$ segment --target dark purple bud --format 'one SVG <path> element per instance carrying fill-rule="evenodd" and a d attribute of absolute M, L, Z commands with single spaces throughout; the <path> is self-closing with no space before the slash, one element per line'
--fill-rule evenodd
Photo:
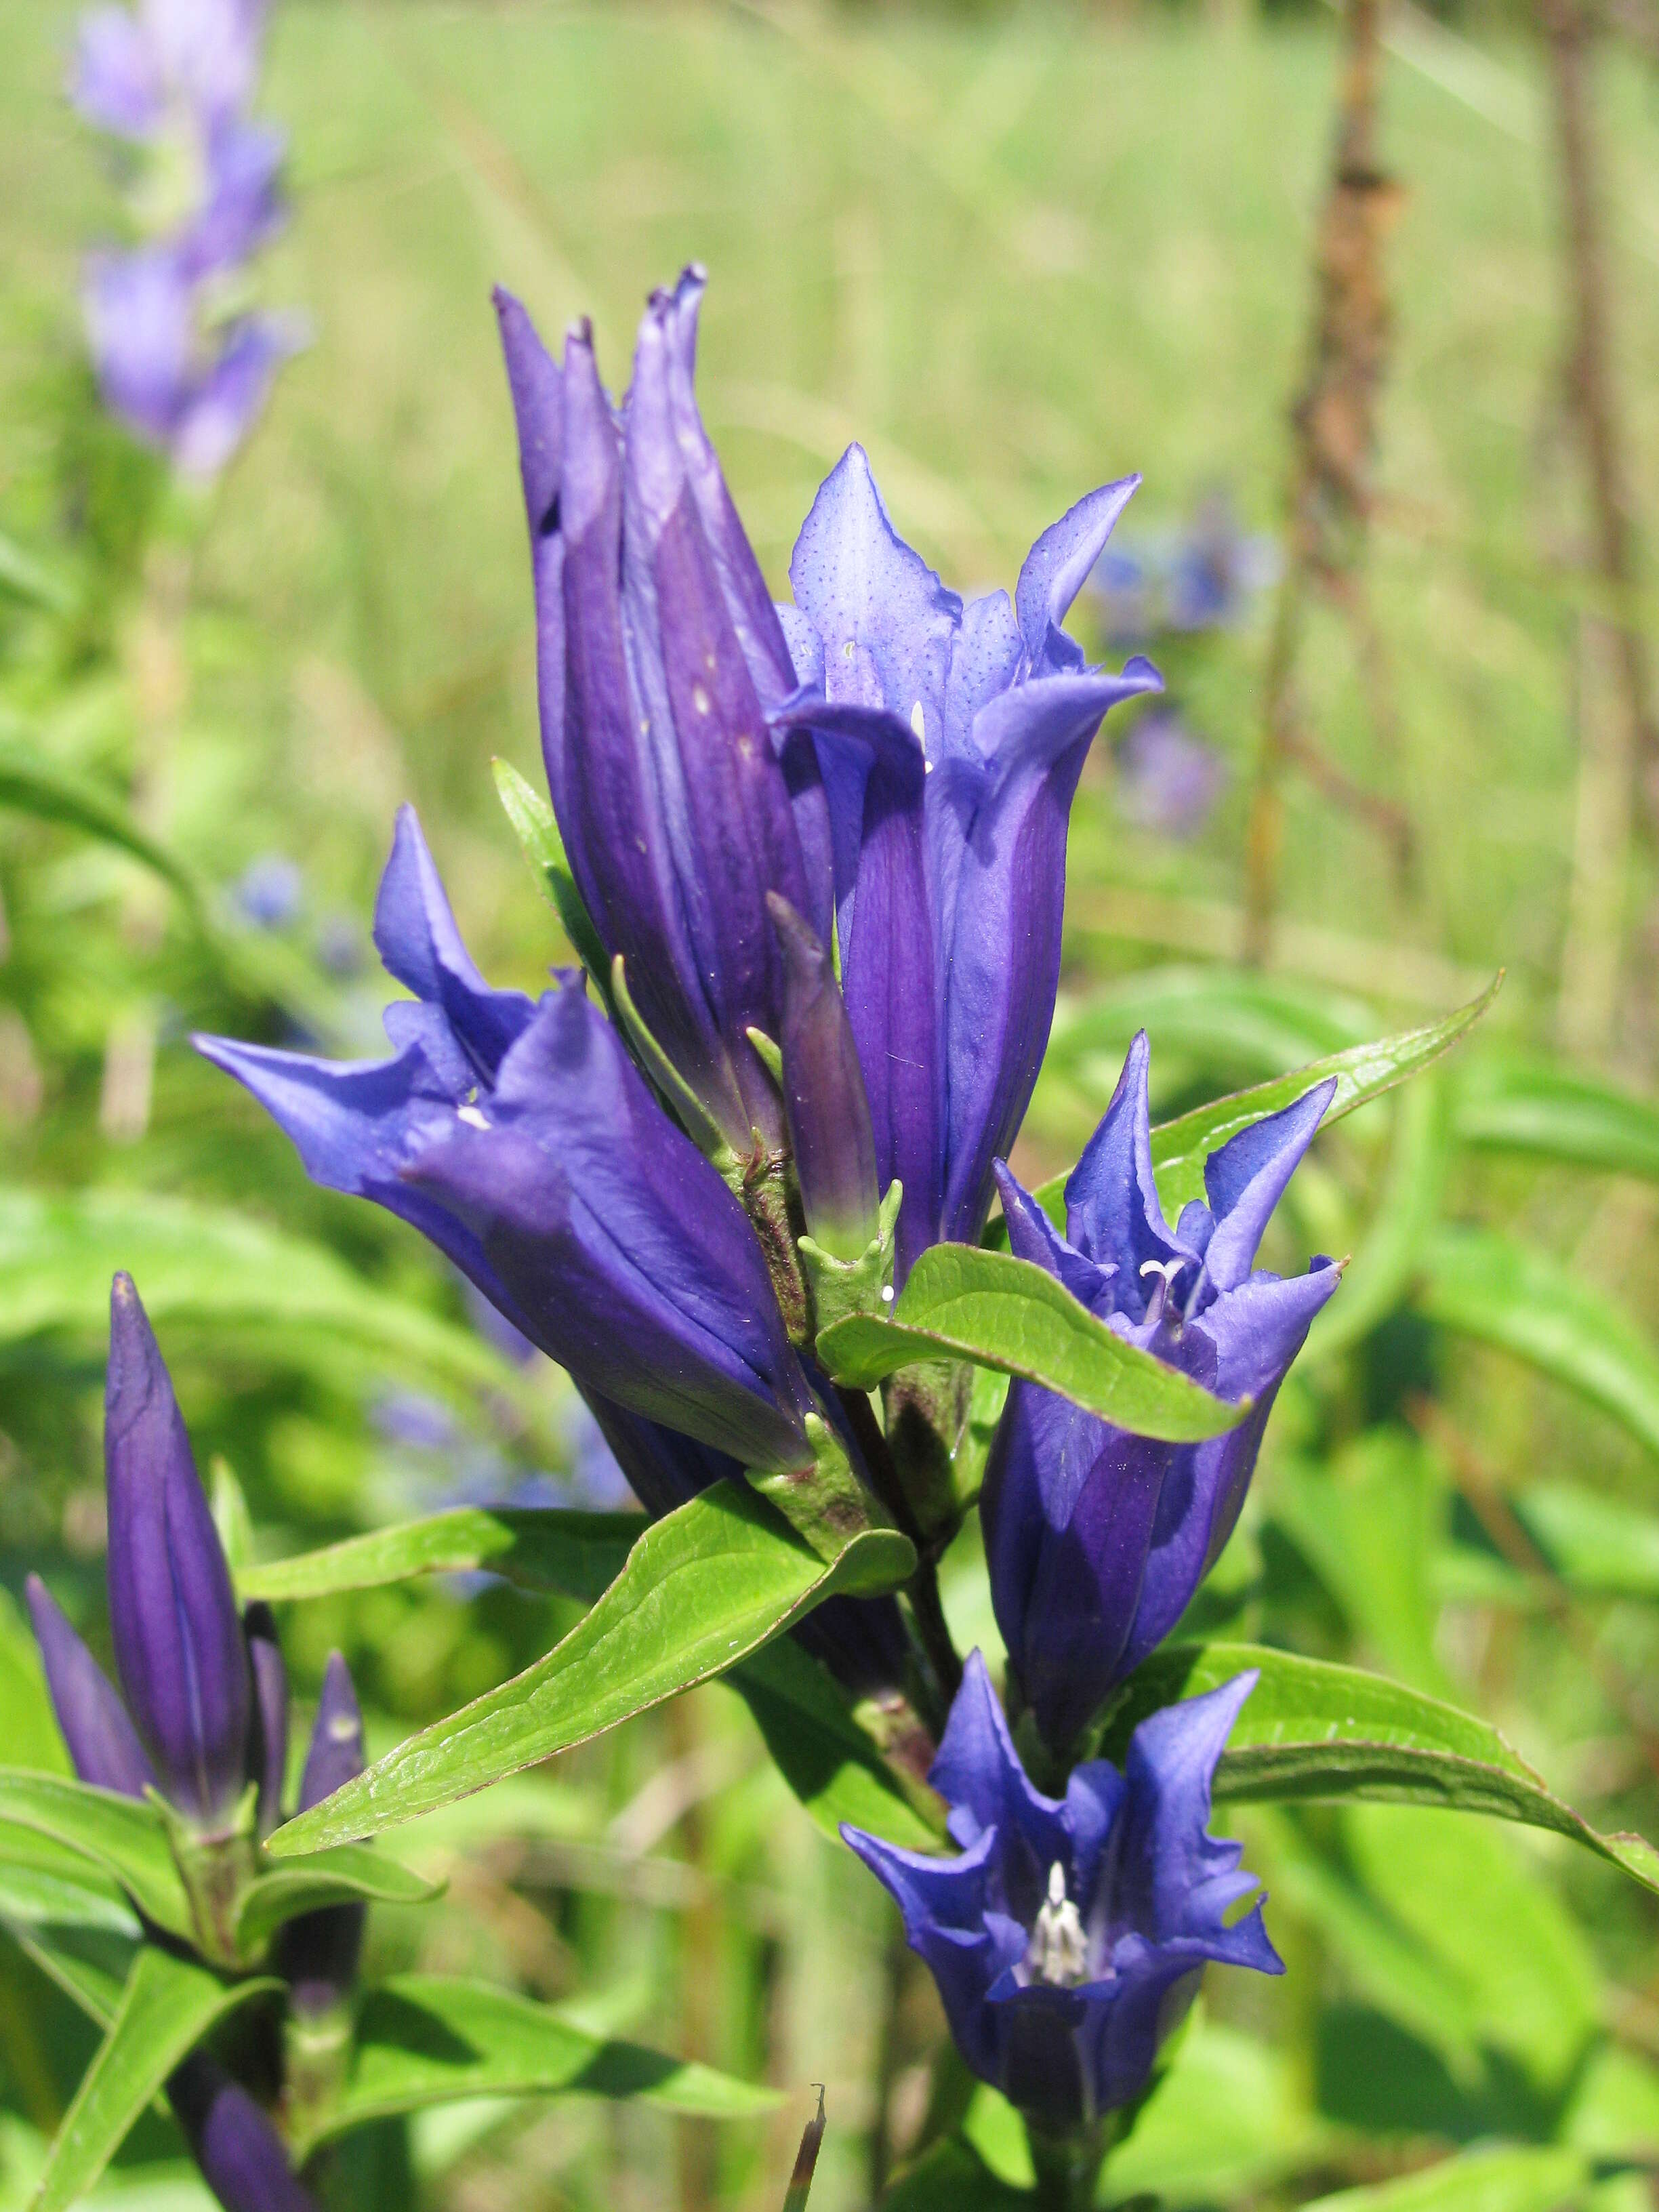
<path fill-rule="evenodd" d="M 961 1851 L 954 1860 L 903 1850 L 847 1826 L 841 1833 L 899 1903 L 908 1942 L 933 1973 L 954 2039 L 970 2070 L 1000 2090 L 1047 2133 L 1064 2136 L 1133 2100 L 1146 2088 L 1161 2044 L 1182 2017 L 1210 1961 L 1282 1972 L 1257 1904 L 1229 1924 L 1227 1911 L 1257 1885 L 1239 1866 L 1243 1846 L 1207 1834 L 1212 1772 L 1255 1674 L 1153 1714 L 1133 1732 L 1122 1772 L 1104 1760 L 1078 1766 L 1060 1801 L 1041 1795 L 1025 1776 L 980 1654 L 971 1655 L 929 1780 L 951 1807 L 949 1833 Z"/>
<path fill-rule="evenodd" d="M 267 1605 L 258 1601 L 246 1608 L 244 1622 L 253 1690 L 248 1778 L 258 1784 L 257 1819 L 259 1835 L 268 1835 L 281 1820 L 281 1796 L 286 1772 L 288 1717 L 288 1680 L 274 1616 Z"/>
<path fill-rule="evenodd" d="M 246 1647 L 226 1563 L 165 1364 L 130 1276 L 114 1277 L 106 1411 L 109 1609 L 117 1668 L 125 1703 L 168 1797 L 180 1812 L 205 1826 L 219 1826 L 234 1812 L 247 1772 L 252 1685 Z"/>
<path fill-rule="evenodd" d="M 781 1046 L 786 1115 L 808 1231 L 817 1243 L 838 1259 L 858 1259 L 878 1234 L 877 1169 L 868 1101 L 854 1041 L 828 951 L 797 913 L 777 894 L 770 894 L 767 902 L 784 960 L 784 988 Z"/>
<path fill-rule="evenodd" d="M 1030 1383 L 1013 1383 L 988 1461 L 981 1506 L 993 1600 L 1014 1673 L 1047 1742 L 1063 1753 L 1105 1697 L 1173 1627 L 1237 1523 L 1277 1389 L 1340 1274 L 1329 1260 L 1316 1259 L 1305 1274 L 1284 1279 L 1252 1266 L 1267 1219 L 1328 1105 L 1334 1081 L 1318 1085 L 1291 1108 L 1249 1126 L 1206 1161 L 1208 1204 L 1189 1203 L 1173 1231 L 1164 1220 L 1152 1170 L 1145 1036 L 1136 1038 L 1110 1108 L 1066 1185 L 1068 1237 L 1062 1237 L 1004 1168 L 998 1170 L 1012 1252 L 1053 1273 L 1100 1319 L 1224 1399 L 1255 1401 L 1247 1419 L 1226 1434 L 1195 1445 L 1159 1442 L 1128 1433 Z"/>
<path fill-rule="evenodd" d="M 348 1903 L 300 1916 L 285 1924 L 277 1944 L 277 1966 L 290 1985 L 295 2011 L 313 2019 L 333 2009 L 346 1996 L 355 1978 L 366 1919 L 365 1907 Z M 308 1811 L 363 1771 L 365 1762 L 361 1712 L 347 1662 L 337 1650 L 330 1654 L 300 1789 L 298 1812 Z"/>
<path fill-rule="evenodd" d="M 264 2110 L 208 2054 L 198 2051 L 185 2060 L 167 2080 L 167 2094 L 192 2154 L 212 2192 L 226 2212 L 320 2212 L 316 2198 L 293 2174 L 283 2144 Z"/>
<path fill-rule="evenodd" d="M 26 1587 L 27 1598 L 54 1710 L 76 1774 L 82 1782 L 139 1799 L 155 1782 L 155 1772 L 117 1692 L 37 1575 L 28 1577 Z"/>

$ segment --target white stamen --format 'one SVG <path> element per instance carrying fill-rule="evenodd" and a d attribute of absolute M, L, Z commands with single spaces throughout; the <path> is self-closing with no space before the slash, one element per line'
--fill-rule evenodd
<path fill-rule="evenodd" d="M 490 1126 L 481 1110 L 474 1105 L 468 1104 L 457 1108 L 457 1118 L 470 1126 L 481 1130 L 487 1130 Z"/>
<path fill-rule="evenodd" d="M 1146 1321 L 1155 1323 L 1161 1320 L 1172 1291 L 1174 1280 L 1188 1263 L 1184 1258 L 1177 1257 L 1167 1261 L 1152 1260 L 1143 1262 L 1139 1271 L 1142 1279 L 1150 1275 L 1157 1276 L 1159 1279 L 1148 1301 Z"/>
<path fill-rule="evenodd" d="M 913 705 L 910 714 L 910 723 L 915 735 L 925 743 L 925 725 L 923 703 L 918 699 Z"/>
<path fill-rule="evenodd" d="M 895 1295 L 894 1287 L 890 1285 L 883 1286 L 880 1296 L 883 1303 L 886 1304 L 893 1301 Z"/>
<path fill-rule="evenodd" d="M 1073 1987 L 1086 1977 L 1088 1965 L 1086 1940 L 1076 1905 L 1067 1898 L 1064 1870 L 1057 1861 L 1051 1865 L 1046 1901 L 1039 1910 L 1025 1963 L 1036 1978 L 1055 1986 Z"/>

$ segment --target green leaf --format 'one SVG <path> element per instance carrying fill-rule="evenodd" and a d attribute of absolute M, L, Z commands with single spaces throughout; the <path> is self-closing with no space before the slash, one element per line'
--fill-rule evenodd
<path fill-rule="evenodd" d="M 237 1579 L 243 1601 L 309 1599 L 380 1586 L 432 1572 L 491 1571 L 523 1587 L 556 1592 L 591 1604 L 614 1582 L 647 1524 L 638 1512 L 605 1514 L 564 1510 L 460 1509 L 353 1538 L 318 1551 L 246 1569 Z"/>
<path fill-rule="evenodd" d="M 184 862 L 141 828 L 118 797 L 91 779 L 58 763 L 14 728 L 0 728 L 0 805 L 27 813 L 37 819 L 74 829 L 123 850 L 167 882 L 179 894 L 198 924 L 204 918 L 200 883 Z"/>
<path fill-rule="evenodd" d="M 198 1964 L 146 1944 L 139 1948 L 118 2010 L 62 2123 L 33 2200 L 30 2212 L 63 2212 L 89 2191 L 135 2123 L 178 2064 L 227 2013 L 282 1986 L 268 1977 L 228 1983 Z"/>
<path fill-rule="evenodd" d="M 524 1588 L 556 1592 L 589 1604 L 596 1602 L 621 1572 L 645 1525 L 637 1513 L 458 1509 L 430 1519 L 356 1538 L 319 1551 L 247 1571 L 238 1580 L 241 1597 L 282 1601 L 339 1594 L 434 1572 L 489 1569 Z M 744 1699 L 781 1770 L 816 1821 L 833 1836 L 843 1819 L 910 1848 L 927 1848 L 941 1832 L 923 1790 L 910 1796 L 851 1713 L 836 1684 L 796 1645 L 780 1639 L 756 1653 L 727 1677 L 728 1686 Z"/>
<path fill-rule="evenodd" d="M 84 1862 L 70 1862 L 68 1872 L 50 1840 L 5 1824 L 0 1824 L 0 1923 L 46 1975 L 101 2027 L 106 2027 L 117 2008 L 142 1932 L 139 1920 L 117 1888 L 90 1871 Z"/>
<path fill-rule="evenodd" d="M 120 1884 L 145 1917 L 169 1933 L 191 1941 L 193 1923 L 187 1899 L 171 1852 L 161 1816 L 151 1805 L 65 1778 L 0 1767 L 0 1820 L 50 1838 L 83 1862 L 88 1861 Z"/>
<path fill-rule="evenodd" d="M 50 1701 L 38 1648 L 21 1608 L 7 1590 L 0 1588 L 0 1712 L 4 1714 L 9 1763 L 30 1770 L 68 1775 L 70 1765 Z"/>
<path fill-rule="evenodd" d="M 374 1832 L 415 1816 L 589 1738 L 699 1682 L 723 1674 L 831 1594 L 867 1595 L 900 1586 L 915 1570 L 915 1549 L 897 1533 L 872 1529 L 855 1537 L 831 1565 L 818 1559 L 746 1485 L 721 1481 L 641 1533 L 619 1578 L 558 1646 L 520 1675 L 407 1741 L 325 1802 L 276 1832 L 269 1848 L 280 1856 Z"/>
<path fill-rule="evenodd" d="M 756 1653 L 726 1678 L 727 1685 L 744 1700 L 787 1783 L 819 1826 L 834 1838 L 843 1820 L 903 1847 L 926 1850 L 943 1843 L 943 1806 L 919 1784 L 911 1792 L 879 1753 L 874 1742 L 856 1721 L 835 1680 L 795 1643 L 781 1638 Z"/>
<path fill-rule="evenodd" d="M 510 763 L 498 757 L 491 763 L 499 797 L 545 896 L 556 908 L 568 941 L 604 998 L 609 995 L 610 962 L 570 871 L 552 809 Z"/>
<path fill-rule="evenodd" d="M 258 1349 L 269 1346 L 272 1332 L 297 1331 L 360 1360 L 366 1355 L 408 1372 L 469 1387 L 514 1388 L 508 1364 L 477 1336 L 373 1286 L 325 1249 L 225 1210 L 113 1188 L 56 1194 L 13 1188 L 0 1190 L 0 1342 L 61 1332 L 101 1343 L 106 1333 L 110 1277 L 118 1267 L 130 1270 L 142 1285 L 147 1310 L 158 1329 L 193 1325 L 222 1339 L 240 1334 Z"/>
<path fill-rule="evenodd" d="M 313 2134 L 292 2147 L 299 2162 L 318 2144 L 372 2120 L 464 2098 L 582 2094 L 612 2099 L 640 2099 L 666 2110 L 710 2118 L 752 2120 L 775 2109 L 776 2093 L 630 2043 L 607 2040 L 562 2017 L 557 2010 L 487 1983 L 420 1974 L 395 1976 L 370 1991 L 360 2007 L 352 2063 L 338 2100 L 319 2116 Z"/>
<path fill-rule="evenodd" d="M 1349 2189 L 1313 2200 L 1303 2212 L 1558 2212 L 1582 2192 L 1589 2179 L 1588 2162 L 1581 2152 L 1553 2146 L 1499 2145 L 1463 2152 L 1390 2181 Z"/>
<path fill-rule="evenodd" d="M 1333 1299 L 1316 1319 L 1301 1357 L 1303 1370 L 1359 1341 L 1407 1299 L 1424 1249 L 1439 1218 L 1449 1149 L 1445 1097 L 1440 1081 L 1432 1075 L 1403 1092 L 1397 1106 L 1388 1165 L 1368 1229 L 1345 1278 L 1340 1297 Z"/>
<path fill-rule="evenodd" d="M 1216 1771 L 1216 1802 L 1275 1802 L 1355 1797 L 1480 1813 L 1567 1835 L 1659 1894 L 1659 1850 L 1638 1835 L 1598 1833 L 1556 1796 L 1491 1725 L 1434 1698 L 1359 1670 L 1256 1645 L 1172 1645 L 1153 1654 L 1132 1678 L 1106 1731 L 1107 1756 L 1121 1756 L 1134 1723 L 1164 1705 L 1217 1687 L 1249 1668 L 1261 1677 L 1246 1704 Z"/>
<path fill-rule="evenodd" d="M 296 1859 L 257 1878 L 244 1893 L 235 1936 L 239 1950 L 251 1956 L 283 1923 L 299 1914 L 332 1905 L 362 1901 L 412 1905 L 429 1902 L 442 1888 L 364 1845 L 348 1844 Z"/>
<path fill-rule="evenodd" d="M 924 2155 L 899 2175 L 879 2198 L 880 2212 L 1034 2212 L 1038 2202 L 1034 2191 L 1016 2188 L 994 2175 L 975 2148 L 957 2135 L 935 2143 Z"/>
<path fill-rule="evenodd" d="M 1152 1130 L 1152 1154 L 1160 1198 L 1170 1218 L 1186 1201 L 1205 1196 L 1203 1170 L 1207 1156 L 1253 1122 L 1293 1103 L 1328 1077 L 1335 1075 L 1338 1087 L 1321 1127 L 1327 1127 L 1431 1064 L 1447 1051 L 1490 1007 L 1504 981 L 1502 970 L 1480 997 L 1438 1022 L 1327 1055 L 1280 1077 L 1196 1109 Z M 1043 1184 L 1035 1194 L 1053 1218 L 1063 1218 L 1065 1175 Z"/>
<path fill-rule="evenodd" d="M 7 533 L 0 532 L 0 587 L 18 598 L 58 614 L 71 612 L 76 604 L 76 593 L 71 582 L 54 567 L 44 562 Z"/>
<path fill-rule="evenodd" d="M 1244 1418 L 1249 1403 L 1226 1404 L 1143 1350 L 1125 1342 L 1041 1267 L 1004 1253 L 946 1243 L 923 1252 L 887 1320 L 856 1315 L 835 1324 L 817 1337 L 817 1351 L 837 1383 L 867 1390 L 901 1367 L 934 1358 L 967 1360 L 1039 1383 L 1137 1434 L 1175 1441 L 1196 1441 L 1224 1433 Z"/>
<path fill-rule="evenodd" d="M 1651 1098 L 1619 1088 L 1587 1072 L 1510 1058 L 1483 1055 L 1462 1072 L 1455 1116 L 1457 1134 L 1466 1141 L 1490 1148 L 1524 1152 L 1590 1168 L 1659 1181 L 1659 1109 Z"/>
<path fill-rule="evenodd" d="M 1200 2003 L 1126 2140 L 1109 2151 L 1106 2168 L 1109 2199 L 1114 2203 L 1156 2196 L 1165 2206 L 1225 2205 L 1255 2197 L 1326 2152 L 1335 2131 L 1315 2116 L 1295 2058 L 1259 2037 L 1207 2019 Z"/>
<path fill-rule="evenodd" d="M 1426 1246 L 1416 1304 L 1433 1322 L 1509 1352 L 1609 1413 L 1649 1449 L 1659 1452 L 1659 1357 L 1646 1337 L 1602 1285 L 1589 1286 L 1566 1273 L 1559 1262 L 1516 1244 L 1498 1232 L 1472 1228 L 1443 1228 Z"/>

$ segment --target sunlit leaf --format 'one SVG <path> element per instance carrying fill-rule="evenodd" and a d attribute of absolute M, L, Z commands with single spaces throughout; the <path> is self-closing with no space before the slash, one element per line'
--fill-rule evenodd
<path fill-rule="evenodd" d="M 228 2011 L 282 1986 L 266 1977 L 228 1983 L 199 1964 L 149 1944 L 140 1947 L 114 2019 L 61 2124 L 33 2200 L 31 2212 L 64 2212 L 91 2188 L 138 2118 L 178 2064 Z"/>
<path fill-rule="evenodd" d="M 1566 1483 L 1534 1483 L 1510 1496 L 1510 1504 L 1558 1577 L 1575 1589 L 1595 1593 L 1650 1598 L 1659 1597 L 1659 1514 L 1613 1497 Z"/>
<path fill-rule="evenodd" d="M 270 1849 L 282 1856 L 366 1835 L 426 1811 L 586 1740 L 697 1683 L 725 1674 L 825 1598 L 840 1591 L 866 1595 L 899 1586 L 915 1570 L 915 1551 L 894 1531 L 868 1530 L 854 1537 L 832 1565 L 826 1565 L 746 1486 L 723 1481 L 643 1530 L 616 1583 L 559 1645 L 522 1674 L 408 1741 L 331 1798 L 275 1833 Z"/>
<path fill-rule="evenodd" d="M 968 1361 L 1033 1381 L 1139 1434 L 1177 1441 L 1197 1440 L 1223 1433 L 1245 1417 L 1247 1404 L 1228 1405 L 1112 1331 L 1042 1268 L 1000 1252 L 949 1243 L 933 1246 L 918 1258 L 888 1320 L 854 1315 L 820 1334 L 817 1353 L 837 1382 L 866 1390 L 903 1366 L 941 1358 Z"/>
<path fill-rule="evenodd" d="M 371 2120 L 464 2098 L 582 2094 L 611 2099 L 639 2099 L 670 2111 L 709 2118 L 754 2120 L 776 2108 L 777 2093 L 631 2043 L 608 2040 L 562 2017 L 557 2010 L 489 1984 L 432 1975 L 394 1975 L 368 1993 L 359 2009 L 353 2057 L 338 2100 L 319 2115 L 313 2130 L 293 2148 L 301 2160 L 316 2145 Z"/>
<path fill-rule="evenodd" d="M 1659 1451 L 1659 1353 L 1604 1285 L 1586 1284 L 1544 1255 L 1531 1251 L 1493 1231 L 1449 1226 L 1440 1230 L 1425 1249 L 1416 1303 L 1422 1312 L 1441 1325 L 1507 1351 L 1609 1413 L 1651 1450 Z"/>
<path fill-rule="evenodd" d="M 342 1903 L 379 1902 L 409 1905 L 429 1902 L 441 1888 L 395 1862 L 362 1845 L 343 1844 L 295 1860 L 257 1878 L 244 1893 L 235 1932 L 240 1952 L 252 1954 L 283 1923 L 298 1914 Z"/>
<path fill-rule="evenodd" d="M 1589 2179 L 1586 2160 L 1580 2152 L 1553 2146 L 1498 2145 L 1458 2154 L 1390 2181 L 1350 2189 L 1315 2199 L 1303 2212 L 1553 2212 L 1573 2201 Z"/>
<path fill-rule="evenodd" d="M 1135 1721 L 1164 1705 L 1207 1691 L 1252 1668 L 1261 1674 L 1235 1727 L 1215 1776 L 1217 1802 L 1273 1802 L 1356 1797 L 1480 1813 L 1567 1835 L 1659 1894 L 1659 1850 L 1638 1835 L 1599 1833 L 1555 1795 L 1491 1725 L 1447 1704 L 1377 1675 L 1266 1647 L 1216 1644 L 1169 1646 L 1154 1654 L 1135 1674 L 1106 1734 L 1109 1755 L 1120 1755 Z"/>
<path fill-rule="evenodd" d="M 193 1924 L 190 1907 L 167 1841 L 161 1814 L 150 1805 L 66 1778 L 0 1767 L 0 1820 L 49 1839 L 70 1856 L 69 1873 L 88 1862 L 118 1882 L 148 1918 L 168 1932 L 189 1940 Z"/>

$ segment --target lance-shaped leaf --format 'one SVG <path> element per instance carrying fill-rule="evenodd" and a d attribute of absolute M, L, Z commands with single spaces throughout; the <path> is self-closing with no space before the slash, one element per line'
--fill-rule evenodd
<path fill-rule="evenodd" d="M 959 1244 L 939 1244 L 921 1254 L 888 1319 L 854 1315 L 830 1327 L 817 1338 L 817 1354 L 837 1383 L 866 1391 L 903 1366 L 943 1358 L 969 1361 L 1033 1382 L 1140 1436 L 1188 1443 L 1223 1434 L 1245 1418 L 1250 1401 L 1228 1404 L 1115 1333 L 1040 1267 L 1003 1253 Z"/>
<path fill-rule="evenodd" d="M 1659 1180 L 1659 1109 L 1651 1098 L 1620 1088 L 1588 1072 L 1485 1054 L 1462 1071 L 1455 1113 L 1456 1133 L 1464 1141 L 1495 1149 L 1523 1152 L 1611 1172 Z"/>
<path fill-rule="evenodd" d="M 601 1514 L 568 1510 L 462 1508 L 248 1571 L 240 1580 L 240 1593 L 281 1601 L 340 1594 L 434 1572 L 492 1570 L 519 1586 L 595 1603 L 622 1571 L 644 1524 L 635 1513 Z M 748 1705 L 781 1772 L 816 1822 L 834 1837 L 843 1820 L 907 1847 L 926 1849 L 943 1833 L 936 1807 L 925 1790 L 907 1790 L 849 1709 L 841 1689 L 824 1669 L 792 1643 L 780 1638 L 753 1655 L 726 1679 Z"/>
<path fill-rule="evenodd" d="M 1445 1228 L 1427 1243 L 1416 1304 L 1431 1321 L 1512 1353 L 1609 1413 L 1650 1450 L 1659 1451 L 1659 1356 L 1644 1334 L 1602 1286 L 1592 1286 L 1568 1274 L 1559 1262 L 1516 1244 L 1498 1232 L 1468 1228 Z"/>
<path fill-rule="evenodd" d="M 283 1923 L 298 1915 L 336 1905 L 374 1902 L 411 1905 L 430 1902 L 442 1887 L 363 1845 L 343 1844 L 290 1862 L 258 1878 L 245 1893 L 237 1923 L 238 1948 L 249 1956 Z"/>
<path fill-rule="evenodd" d="M 107 2027 L 119 2002 L 143 1931 L 137 1917 L 117 1891 L 46 1838 L 0 1823 L 0 1923 L 30 1958 L 100 2027 Z"/>
<path fill-rule="evenodd" d="M 555 1649 L 517 1677 L 407 1741 L 329 1799 L 276 1832 L 270 1848 L 282 1856 L 363 1836 L 418 1815 L 595 1735 L 698 1683 L 724 1674 L 833 1594 L 872 1595 L 901 1586 L 915 1569 L 915 1548 L 896 1532 L 870 1529 L 854 1538 L 832 1564 L 820 1559 L 748 1488 L 724 1480 L 643 1531 L 615 1584 Z"/>
<path fill-rule="evenodd" d="M 124 851 L 173 886 L 198 924 L 204 921 L 200 884 L 185 863 L 141 827 L 118 796 L 100 784 L 52 759 L 13 725 L 0 725 L 0 805 L 77 830 Z"/>
<path fill-rule="evenodd" d="M 1266 1802 L 1358 1797 L 1484 1814 L 1566 1835 L 1659 1894 L 1659 1850 L 1638 1835 L 1598 1832 L 1556 1795 L 1492 1725 L 1446 1703 L 1361 1670 L 1254 1645 L 1167 1645 L 1147 1660 L 1129 1682 L 1123 1702 L 1110 1716 L 1103 1750 L 1120 1758 L 1133 1726 L 1152 1711 L 1225 1684 L 1247 1669 L 1259 1669 L 1260 1680 L 1233 1729 L 1214 1778 L 1215 1802 Z"/>
<path fill-rule="evenodd" d="M 545 896 L 555 907 L 566 935 L 602 998 L 608 1002 L 611 964 L 570 870 L 553 810 L 510 763 L 497 757 L 491 764 L 502 807 Z"/>
<path fill-rule="evenodd" d="M 1204 1198 L 1204 1164 L 1208 1155 L 1249 1125 L 1288 1106 L 1333 1075 L 1338 1085 L 1321 1124 L 1323 1129 L 1431 1064 L 1450 1048 L 1490 1007 L 1504 981 L 1502 970 L 1479 998 L 1438 1022 L 1330 1054 L 1276 1079 L 1194 1109 L 1152 1130 L 1152 1156 L 1161 1201 L 1172 1218 L 1182 1204 Z M 1041 1186 L 1034 1194 L 1050 1217 L 1063 1223 L 1064 1174 Z"/>
<path fill-rule="evenodd" d="M 778 2096 L 714 2069 L 629 2043 L 608 2040 L 562 2017 L 557 2010 L 483 1982 L 421 1974 L 393 1976 L 368 1994 L 359 2013 L 351 2067 L 337 2100 L 319 2115 L 310 2134 L 291 2148 L 301 2162 L 316 2145 L 372 2120 L 463 2098 L 581 2094 L 612 2099 L 640 2099 L 672 2112 L 704 2118 L 751 2120 L 773 2110 Z"/>
<path fill-rule="evenodd" d="M 171 1934 L 192 1941 L 193 1920 L 160 1814 L 149 1804 L 67 1778 L 0 1767 L 0 1820 L 42 1835 L 116 1880 L 148 1919 Z"/>
<path fill-rule="evenodd" d="M 116 2015 L 60 2126 L 31 2203 L 30 2212 L 64 2212 L 89 2191 L 136 2121 L 178 2064 L 227 2013 L 281 1986 L 269 1977 L 228 1983 L 197 1963 L 146 1944 L 138 1950 Z"/>

